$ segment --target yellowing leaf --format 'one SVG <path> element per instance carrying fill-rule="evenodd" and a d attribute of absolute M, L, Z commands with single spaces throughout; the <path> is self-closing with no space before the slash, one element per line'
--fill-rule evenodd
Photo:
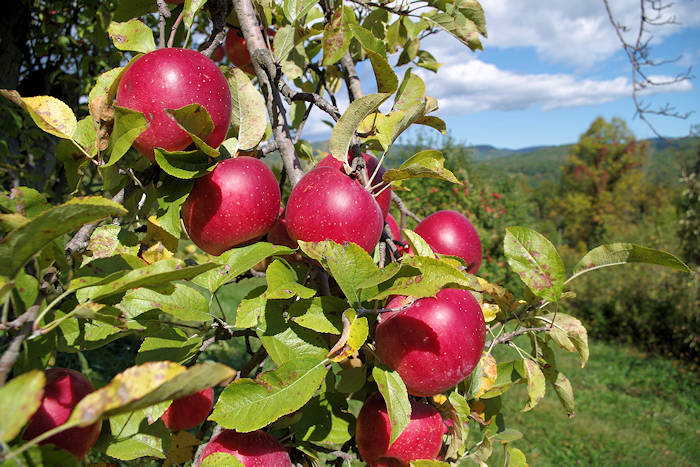
<path fill-rule="evenodd" d="M 28 112 L 36 124 L 44 131 L 60 138 L 71 139 L 77 127 L 77 120 L 72 110 L 63 102 L 56 98 L 49 96 L 21 97 L 17 91 L 11 90 L 0 90 L 0 94 L 24 109 Z"/>
<path fill-rule="evenodd" d="M 498 375 L 498 365 L 496 360 L 491 354 L 484 354 L 481 359 L 480 363 L 481 371 L 481 376 L 479 384 L 479 388 L 473 398 L 479 398 L 486 392 L 491 389 L 494 385 Z"/>
<path fill-rule="evenodd" d="M 523 359 L 524 365 L 527 375 L 527 381 L 528 401 L 522 411 L 528 411 L 538 404 L 545 394 L 545 377 L 537 363 L 530 359 Z"/>
<path fill-rule="evenodd" d="M 194 452 L 194 448 L 200 444 L 200 440 L 195 436 L 193 434 L 186 431 L 180 431 L 176 433 L 171 433 L 170 442 L 170 448 L 167 453 L 167 458 L 164 464 L 165 467 L 184 464 L 188 460 L 192 459 Z"/>
<path fill-rule="evenodd" d="M 499 306 L 494 304 L 488 303 L 483 303 L 481 307 L 484 317 L 486 323 L 490 322 L 494 320 L 499 310 Z"/>

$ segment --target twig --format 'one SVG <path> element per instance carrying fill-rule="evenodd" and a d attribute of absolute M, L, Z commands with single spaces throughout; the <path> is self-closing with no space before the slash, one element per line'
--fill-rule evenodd
<path fill-rule="evenodd" d="M 491 341 L 487 342 L 484 347 L 487 348 L 491 348 L 496 345 L 506 343 L 521 335 L 531 332 L 540 332 L 550 330 L 552 326 L 545 326 L 543 327 L 539 327 L 531 328 L 523 327 L 509 333 L 504 333 L 499 336 Z"/>
<path fill-rule="evenodd" d="M 165 1 L 166 0 L 157 0 L 157 4 L 159 13 L 159 28 L 160 32 L 159 43 L 159 48 L 164 48 L 166 43 L 166 39 L 165 26 L 167 19 L 171 18 L 171 13 L 169 8 Z"/>
<path fill-rule="evenodd" d="M 19 356 L 22 344 L 28 338 L 32 331 L 33 322 L 37 315 L 41 302 L 44 298 L 44 294 L 40 292 L 34 304 L 29 308 L 16 320 L 21 326 L 18 332 L 12 340 L 10 344 L 0 358 L 0 387 L 4 386 L 8 376 Z"/>
<path fill-rule="evenodd" d="M 183 9 L 175 20 L 171 29 L 170 35 L 167 43 L 167 47 L 173 47 L 174 40 L 175 38 L 176 32 L 182 20 L 184 12 L 184 7 Z"/>
<path fill-rule="evenodd" d="M 418 222 L 421 222 L 421 218 L 408 209 L 403 201 L 396 193 L 392 191 L 391 198 L 392 200 L 399 210 L 402 218 L 401 223 L 401 229 L 405 229 L 405 223 L 404 216 L 410 217 Z"/>
<path fill-rule="evenodd" d="M 262 345 L 253 355 L 251 358 L 241 370 L 237 376 L 239 378 L 245 378 L 249 376 L 251 372 L 267 358 L 267 351 Z"/>

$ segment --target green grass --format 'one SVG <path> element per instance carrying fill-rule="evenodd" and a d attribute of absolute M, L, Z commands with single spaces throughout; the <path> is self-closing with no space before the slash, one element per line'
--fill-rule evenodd
<path fill-rule="evenodd" d="M 576 404 L 576 416 L 569 420 L 552 389 L 548 388 L 547 396 L 530 412 L 519 412 L 526 399 L 525 387 L 518 387 L 505 395 L 503 413 L 510 414 L 505 424 L 522 432 L 525 436 L 511 445 L 524 451 L 531 466 L 555 466 L 572 465 L 617 466 L 661 465 L 684 466 L 698 465 L 700 461 L 700 394 L 697 375 L 686 371 L 671 360 L 661 357 L 642 353 L 631 348 L 609 343 L 592 342 L 589 362 L 583 370 L 574 354 L 558 353 L 559 368 L 572 382 Z M 488 465 L 503 465 L 502 449 L 497 447 Z"/>

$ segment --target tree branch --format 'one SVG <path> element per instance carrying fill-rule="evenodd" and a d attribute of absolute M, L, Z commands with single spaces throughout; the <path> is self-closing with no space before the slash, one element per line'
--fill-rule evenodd
<path fill-rule="evenodd" d="M 279 91 L 271 82 L 271 77 L 276 76 L 276 67 L 273 62 L 270 52 L 267 48 L 251 0 L 234 0 L 233 6 L 238 18 L 242 32 L 246 41 L 246 45 L 252 59 L 253 66 L 265 98 L 275 141 L 278 143 L 284 166 L 292 187 L 296 185 L 303 175 L 300 162 L 296 155 L 292 139 L 286 119 L 285 112 Z"/>
<path fill-rule="evenodd" d="M 159 28 L 160 32 L 159 41 L 159 48 L 164 48 L 166 44 L 166 36 L 165 27 L 167 19 L 171 18 L 171 13 L 169 8 L 165 1 L 166 0 L 157 0 L 157 4 L 159 13 Z"/>
<path fill-rule="evenodd" d="M 514 331 L 509 333 L 505 333 L 494 339 L 490 341 L 485 344 L 484 348 L 490 349 L 496 345 L 501 344 L 508 342 L 521 335 L 531 332 L 540 332 L 550 330 L 552 326 L 545 326 L 541 327 L 537 327 L 533 328 L 522 327 Z"/>

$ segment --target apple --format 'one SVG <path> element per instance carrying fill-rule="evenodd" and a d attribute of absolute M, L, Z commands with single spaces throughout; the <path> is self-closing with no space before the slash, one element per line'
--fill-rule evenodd
<path fill-rule="evenodd" d="M 84 375 L 76 371 L 62 368 L 45 369 L 46 381 L 43 398 L 39 408 L 32 417 L 22 436 L 23 440 L 30 440 L 66 422 L 74 408 L 82 398 L 94 391 L 94 387 Z M 99 437 L 102 423 L 98 422 L 89 426 L 72 428 L 57 434 L 38 444 L 52 444 L 70 452 L 79 459 L 83 458 Z"/>
<path fill-rule="evenodd" d="M 161 417 L 167 428 L 172 431 L 188 430 L 201 424 L 211 412 L 213 405 L 213 388 L 207 388 L 181 398 L 174 400 Z"/>
<path fill-rule="evenodd" d="M 258 239 L 270 230 L 278 216 L 281 196 L 277 180 L 268 166 L 260 160 L 246 156 L 221 161 L 212 172 L 196 180 L 193 189 L 182 206 L 181 213 L 185 227 L 192 241 L 205 252 L 217 256 L 234 247 Z"/>
<path fill-rule="evenodd" d="M 390 447 L 391 426 L 385 402 L 381 394 L 377 392 L 371 395 L 365 402 L 360 411 L 356 425 L 356 441 L 361 458 L 371 466 L 408 466 L 411 460 L 426 459 L 433 460 L 437 458 L 442 446 L 442 439 L 444 432 L 444 424 L 438 411 L 431 405 L 411 400 L 411 410 L 410 421 L 404 430 Z"/>
<path fill-rule="evenodd" d="M 368 179 L 374 174 L 369 184 L 372 186 L 378 185 L 372 191 L 382 211 L 383 216 L 386 217 L 389 213 L 391 198 L 391 188 L 383 189 L 388 185 L 384 183 L 380 185 L 384 174 L 386 170 L 379 162 L 376 157 L 365 153 L 361 153 L 365 160 Z M 329 154 L 318 163 L 315 167 L 333 167 L 342 171 L 343 163 Z M 349 165 L 352 161 L 352 154 L 349 152 L 347 156 Z M 379 164 L 379 169 L 376 168 Z"/>
<path fill-rule="evenodd" d="M 399 373 L 409 393 L 415 396 L 432 396 L 443 392 L 465 379 L 478 364 L 484 347 L 486 330 L 482 311 L 480 305 L 468 290 L 442 289 L 436 296 L 418 299 L 411 304 L 408 297 L 399 296 L 389 300 L 386 306 L 393 309 L 404 308 L 398 311 L 382 315 L 375 334 L 377 356 L 387 365 Z"/>
<path fill-rule="evenodd" d="M 482 260 L 482 247 L 478 233 L 472 223 L 463 215 L 455 211 L 443 210 L 434 213 L 424 219 L 417 225 L 414 231 L 424 239 L 436 253 L 457 256 L 463 259 L 467 265 L 467 272 L 474 274 L 478 271 Z"/>
<path fill-rule="evenodd" d="M 287 230 L 292 240 L 299 241 L 316 242 L 329 239 L 337 243 L 352 242 L 357 244 L 367 251 L 371 253 L 381 237 L 383 226 L 383 218 L 380 207 L 370 193 L 354 180 L 340 171 L 330 167 L 317 167 L 305 175 L 292 190 L 287 204 L 285 218 Z"/>
<path fill-rule="evenodd" d="M 155 161 L 154 148 L 158 147 L 170 151 L 183 150 L 193 143 L 191 137 L 166 113 L 164 109 L 175 109 L 194 103 L 202 105 L 211 116 L 214 127 L 213 132 L 204 140 L 212 147 L 218 147 L 224 139 L 230 126 L 232 102 L 228 83 L 222 72 L 213 61 L 197 51 L 179 48 L 163 48 L 148 53 L 140 57 L 124 72 L 117 90 L 115 104 L 123 107 L 142 112 L 146 117 L 150 125 L 134 142 L 133 146 L 145 157 Z"/>
<path fill-rule="evenodd" d="M 230 28 L 225 39 L 225 52 L 231 63 L 245 72 L 251 74 L 255 74 L 250 55 L 247 49 L 247 44 L 242 32 L 239 28 Z M 265 31 L 271 40 L 277 32 L 270 28 L 269 28 Z"/>
<path fill-rule="evenodd" d="M 266 467 L 270 466 L 281 467 L 292 466 L 288 451 L 271 435 L 261 430 L 245 433 L 240 433 L 233 430 L 224 430 L 211 439 L 203 451 L 198 466 L 208 456 L 216 452 L 222 452 L 232 454 L 247 467 Z"/>

